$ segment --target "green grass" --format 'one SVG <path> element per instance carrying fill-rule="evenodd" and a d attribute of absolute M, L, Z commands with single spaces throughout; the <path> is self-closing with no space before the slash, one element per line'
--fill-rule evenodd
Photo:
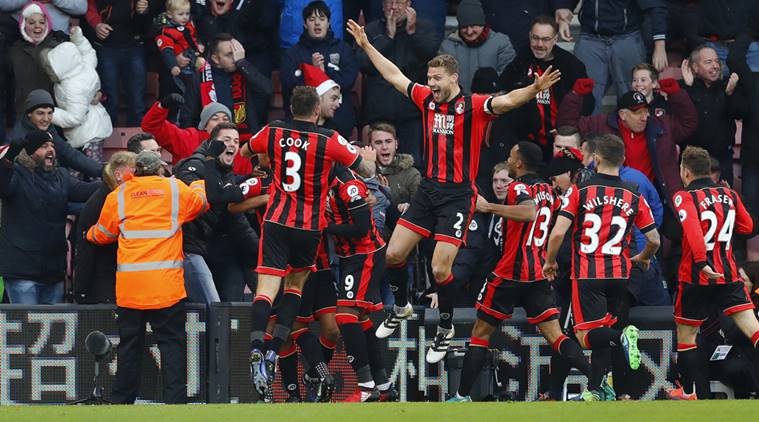
<path fill-rule="evenodd" d="M 67 421 L 136 422 L 159 421 L 180 421 L 229 422 L 235 420 L 278 422 L 326 420 L 332 422 L 346 420 L 357 422 L 384 420 L 417 422 L 430 420 L 445 421 L 478 422 L 483 420 L 504 421 L 518 420 L 543 421 L 612 421 L 635 420 L 641 422 L 662 420 L 667 422 L 703 420 L 717 421 L 722 420 L 754 420 L 759 412 L 759 401 L 726 401 L 675 402 L 664 401 L 642 402 L 552 403 L 467 403 L 455 404 L 433 403 L 341 404 L 219 405 L 198 405 L 176 406 L 152 405 L 94 407 L 86 406 L 71 407 L 65 406 L 13 406 L 0 408 L 0 421 L 36 421 L 48 422 Z"/>

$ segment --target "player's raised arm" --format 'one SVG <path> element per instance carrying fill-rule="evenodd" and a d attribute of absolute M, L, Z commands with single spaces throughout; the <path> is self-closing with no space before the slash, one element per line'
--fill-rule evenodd
<path fill-rule="evenodd" d="M 494 114 L 502 114 L 519 107 L 531 100 L 539 93 L 549 88 L 555 84 L 560 80 L 561 72 L 557 69 L 553 69 L 550 65 L 543 74 L 535 77 L 533 84 L 521 89 L 514 90 L 508 93 L 494 97 L 491 104 Z"/>
<path fill-rule="evenodd" d="M 354 38 L 358 47 L 364 50 L 368 57 L 384 79 L 404 95 L 408 95 L 407 90 L 409 85 L 412 81 L 404 75 L 396 65 L 382 55 L 369 41 L 363 27 L 359 25 L 351 19 L 347 23 L 347 30 Z"/>

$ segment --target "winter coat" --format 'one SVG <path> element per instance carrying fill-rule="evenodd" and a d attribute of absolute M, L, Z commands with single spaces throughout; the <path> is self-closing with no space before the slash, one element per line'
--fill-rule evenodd
<path fill-rule="evenodd" d="M 53 90 L 57 106 L 53 115 L 53 124 L 60 127 L 64 130 L 64 135 L 73 148 L 80 148 L 89 143 L 100 142 L 111 135 L 113 130 L 111 120 L 102 103 L 92 104 L 92 99 L 100 89 L 100 80 L 96 70 L 97 64 L 97 57 L 95 51 L 82 33 L 80 27 L 74 27 L 71 32 L 71 42 L 63 42 L 42 56 L 42 60 L 54 83 Z"/>
<path fill-rule="evenodd" d="M 74 262 L 74 275 L 73 286 L 76 303 L 115 303 L 115 282 L 117 259 L 117 243 L 99 246 L 87 241 L 85 236 L 88 229 L 97 223 L 104 203 L 107 196 L 111 191 L 105 183 L 86 202 L 77 219 L 76 252 Z"/>
<path fill-rule="evenodd" d="M 668 101 L 671 112 L 660 117 L 650 115 L 645 131 L 649 153 L 656 177 L 656 186 L 661 194 L 661 200 L 671 206 L 670 200 L 676 192 L 683 188 L 679 173 L 679 159 L 676 146 L 683 143 L 694 131 L 698 124 L 698 115 L 695 108 L 684 89 L 668 96 Z M 621 137 L 619 129 L 618 116 L 616 112 L 591 116 L 581 116 L 583 98 L 573 92 L 566 95 L 560 107 L 557 125 L 562 126 L 566 125 L 577 127 L 583 136 L 590 133 L 599 134 L 611 133 Z"/>
<path fill-rule="evenodd" d="M 667 32 L 667 7 L 664 0 L 584 0 L 579 15 L 579 19 L 581 26 L 581 32 L 595 35 L 608 36 L 620 35 L 640 30 L 645 16 L 649 19 L 654 40 L 664 40 Z"/>
<path fill-rule="evenodd" d="M 465 94 L 470 94 L 472 80 L 476 71 L 481 68 L 486 67 L 494 68 L 499 74 L 516 58 L 516 53 L 508 36 L 498 32 L 490 30 L 486 41 L 478 47 L 469 47 L 460 36 L 458 30 L 451 33 L 441 44 L 439 54 L 449 54 L 455 57 L 458 62 L 459 72 L 459 83 Z"/>
<path fill-rule="evenodd" d="M 748 102 L 748 107 L 743 121 L 741 151 L 741 163 L 744 168 L 748 167 L 755 168 L 759 168 L 759 161 L 755 158 L 759 156 L 759 101 L 755 100 L 759 97 L 759 73 L 753 73 L 746 62 L 746 49 L 750 40 L 746 39 L 735 43 L 731 48 L 728 56 L 727 63 L 731 71 L 735 72 L 739 75 L 740 81 L 735 90 L 741 90 L 743 96 L 754 99 Z"/>
<path fill-rule="evenodd" d="M 136 13 L 135 8 L 137 0 L 89 0 L 86 19 L 93 32 L 86 34 L 94 45 L 112 48 L 128 48 L 143 45 L 151 24 L 151 9 L 157 8 L 157 4 L 149 6 L 148 10 L 142 14 Z M 113 29 L 104 41 L 97 37 L 94 30 L 99 23 L 109 24 Z"/>
<path fill-rule="evenodd" d="M 417 19 L 416 33 L 409 35 L 405 32 L 405 27 L 398 28 L 394 38 L 389 38 L 386 34 L 386 19 L 369 22 L 365 29 L 368 39 L 376 49 L 397 66 L 410 79 L 415 82 L 426 84 L 427 62 L 436 55 L 441 39 L 430 22 L 422 19 Z M 381 120 L 397 121 L 402 120 L 419 119 L 420 112 L 410 99 L 390 85 L 379 73 L 363 50 L 357 49 L 357 59 L 364 75 L 363 88 L 363 122 L 370 123 Z"/>
<path fill-rule="evenodd" d="M 204 6 L 193 2 L 193 19 L 197 28 L 199 38 L 209 44 L 218 33 L 229 33 L 242 44 L 249 59 L 252 53 L 265 53 L 271 56 L 279 56 L 278 46 L 279 42 L 277 31 L 278 14 L 272 0 L 234 0 L 234 5 L 225 15 L 215 16 L 211 11 L 211 1 L 206 1 Z"/>
<path fill-rule="evenodd" d="M 60 168 L 48 171 L 37 168 L 31 158 L 22 151 L 13 163 L 5 159 L 0 161 L 0 198 L 2 198 L 2 214 L 0 228 L 0 273 L 5 279 L 23 279 L 46 283 L 55 283 L 63 281 L 65 275 L 67 247 L 65 230 L 68 202 L 85 202 L 99 187 L 101 182 L 86 183 L 72 177 L 67 170 Z"/>
<path fill-rule="evenodd" d="M 359 68 L 357 60 L 351 47 L 340 39 L 334 37 L 334 33 L 330 30 L 324 39 L 316 40 L 309 37 L 307 31 L 302 34 L 298 43 L 284 52 L 282 59 L 280 76 L 282 84 L 284 107 L 289 116 L 290 97 L 293 87 L 304 84 L 302 73 L 298 67 L 303 63 L 312 64 L 312 53 L 319 52 L 324 56 L 325 72 L 329 78 L 336 82 L 341 87 L 343 104 L 335 111 L 334 121 L 339 133 L 346 137 L 350 136 L 356 124 L 355 119 L 351 91 L 358 74 Z"/>
<path fill-rule="evenodd" d="M 64 139 L 60 135 L 54 125 L 50 125 L 47 131 L 52 135 L 55 147 L 57 160 L 60 166 L 66 168 L 82 172 L 86 177 L 97 178 L 101 176 L 103 168 L 102 164 L 88 157 L 81 152 L 75 149 Z M 28 117 L 25 115 L 19 119 L 8 137 L 11 143 L 19 146 L 23 145 L 26 134 L 30 131 L 37 128 L 31 122 Z"/>
<path fill-rule="evenodd" d="M 176 165 L 181 160 L 187 158 L 192 155 L 202 142 L 208 139 L 210 135 L 208 132 L 191 127 L 185 128 L 179 128 L 168 120 L 169 110 L 160 106 L 160 102 L 156 102 L 148 111 L 144 116 L 140 126 L 142 130 L 153 135 L 158 144 L 172 154 L 172 164 Z M 247 159 L 238 154 L 235 158 L 234 167 L 234 172 L 239 175 L 249 175 L 252 171 L 252 165 L 249 159 Z"/>
<path fill-rule="evenodd" d="M 554 16 L 556 9 L 565 8 L 574 10 L 577 0 L 481 0 L 482 6 L 486 16 L 486 23 L 495 31 L 508 35 L 514 47 L 519 51 L 529 45 L 528 35 L 530 31 L 533 19 L 541 15 Z"/>
<path fill-rule="evenodd" d="M 183 225 L 183 249 L 185 253 L 189 253 L 206 256 L 209 241 L 222 235 L 226 235 L 239 246 L 238 250 L 250 253 L 257 250 L 258 238 L 243 214 L 232 214 L 227 209 L 227 203 L 221 202 L 215 204 L 209 194 L 209 201 L 212 207 L 200 217 Z M 192 155 L 178 163 L 174 170 L 174 176 L 188 185 L 197 180 L 205 180 L 207 185 L 217 183 L 230 189 L 237 189 L 239 194 L 238 201 L 242 200 L 242 191 L 237 187 L 231 168 L 225 168 L 220 165 L 217 160 L 213 160 L 216 165 L 206 165 L 209 143 L 207 141 L 202 143 Z M 208 174 L 211 170 L 216 174 Z M 250 257 L 246 261 L 251 261 Z"/>
<path fill-rule="evenodd" d="M 397 153 L 392 163 L 387 166 L 379 166 L 379 172 L 388 179 L 392 206 L 396 206 L 403 203 L 410 203 L 411 199 L 414 195 L 418 187 L 421 180 L 420 172 L 413 166 L 414 160 L 412 156 L 408 154 Z"/>
<path fill-rule="evenodd" d="M 72 16 L 81 16 L 85 14 L 87 10 L 87 0 L 49 0 L 44 2 L 44 7 L 46 8 L 50 23 L 53 31 L 61 31 L 65 33 L 69 33 L 69 24 Z M 29 0 L 2 0 L 0 3 L 0 11 L 7 12 L 16 12 L 12 15 L 17 18 L 21 16 L 21 11 L 26 5 L 30 3 Z"/>
<path fill-rule="evenodd" d="M 312 0 L 277 0 L 277 3 L 283 3 L 280 18 L 280 47 L 283 49 L 288 49 L 296 44 L 304 31 L 304 23 L 302 17 L 302 11 Z M 331 12 L 330 27 L 335 30 L 335 38 L 342 40 L 344 24 L 343 15 L 343 0 L 324 0 Z"/>

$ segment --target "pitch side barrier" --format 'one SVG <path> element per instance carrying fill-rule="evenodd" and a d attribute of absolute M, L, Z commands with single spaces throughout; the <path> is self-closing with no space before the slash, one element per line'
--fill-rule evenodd
<path fill-rule="evenodd" d="M 116 348 L 119 340 L 113 305 L 0 305 L 0 404 L 61 404 L 89 396 L 93 386 L 95 359 L 85 348 L 85 338 L 90 331 L 99 330 L 106 334 Z M 250 303 L 220 303 L 208 306 L 187 304 L 187 382 L 189 402 L 227 403 L 250 402 L 253 398 L 248 365 Z M 388 372 L 404 401 L 440 401 L 449 390 L 449 381 L 455 380 L 460 354 L 450 353 L 448 358 L 436 365 L 425 364 L 425 350 L 432 342 L 436 328 L 437 310 L 417 308 L 413 318 L 401 324 L 392 337 L 381 341 Z M 496 390 L 507 391 L 517 400 L 533 400 L 548 387 L 548 371 L 551 349 L 534 327 L 527 323 L 525 315 L 518 309 L 513 318 L 505 323 L 493 338 L 492 367 L 498 367 L 497 378 L 500 385 Z M 671 307 L 639 307 L 631 309 L 631 321 L 640 327 L 641 368 L 634 374 L 636 389 L 631 392 L 634 398 L 648 399 L 663 398 L 665 389 L 672 386 L 672 357 L 676 350 Z M 150 402 L 161 401 L 160 355 L 155 336 L 148 329 L 143 359 L 140 401 Z M 337 381 L 336 400 L 344 399 L 354 391 L 356 380 L 346 358 L 343 346 L 339 344 L 330 366 Z M 455 309 L 454 320 L 457 336 L 452 343 L 452 348 L 465 348 L 476 315 L 473 309 Z M 104 398 L 109 399 L 117 365 L 115 351 L 101 363 L 101 380 L 105 390 Z M 583 376 L 571 375 L 569 381 L 575 390 L 582 387 Z M 286 398 L 277 376 L 275 389 L 278 402 Z M 318 336 L 318 323 L 310 327 Z M 474 391 L 475 398 L 487 392 Z M 489 377 L 493 371 L 485 371 L 482 376 Z M 377 324 L 383 315 L 376 314 Z"/>

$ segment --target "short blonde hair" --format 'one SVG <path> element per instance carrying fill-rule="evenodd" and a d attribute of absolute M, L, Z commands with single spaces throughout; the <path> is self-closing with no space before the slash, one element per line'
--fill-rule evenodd
<path fill-rule="evenodd" d="M 108 162 L 104 167 L 103 172 L 103 180 L 110 189 L 111 190 L 115 189 L 117 185 L 114 173 L 116 170 L 122 167 L 135 167 L 136 155 L 135 153 L 127 151 L 118 151 L 112 155 Z"/>
<path fill-rule="evenodd" d="M 190 8 L 190 0 L 166 0 L 165 8 L 167 12 L 181 10 Z"/>
<path fill-rule="evenodd" d="M 458 74 L 459 70 L 457 60 L 452 55 L 444 54 L 435 57 L 428 61 L 428 67 L 432 68 L 435 67 L 443 67 L 448 74 Z"/>

